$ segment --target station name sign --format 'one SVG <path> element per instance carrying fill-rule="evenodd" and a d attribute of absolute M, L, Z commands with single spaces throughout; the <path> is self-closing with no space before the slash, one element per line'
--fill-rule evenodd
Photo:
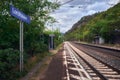
<path fill-rule="evenodd" d="M 14 7 L 15 6 L 10 5 L 10 14 L 15 17 L 22 21 L 27 23 L 30 24 L 30 17 L 25 14 L 21 11 Z"/>

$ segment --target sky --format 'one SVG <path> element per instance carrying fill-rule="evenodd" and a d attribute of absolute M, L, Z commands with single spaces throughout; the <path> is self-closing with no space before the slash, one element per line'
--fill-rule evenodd
<path fill-rule="evenodd" d="M 68 30 L 72 28 L 73 25 L 77 22 L 84 16 L 91 15 L 98 12 L 105 11 L 119 2 L 120 0 L 59 0 L 59 1 L 61 5 L 58 9 L 51 13 L 50 12 L 50 16 L 51 16 L 55 18 L 57 22 L 55 23 L 51 26 L 47 26 L 48 29 L 52 29 L 55 30 L 57 28 L 61 29 L 60 30 L 60 32 L 64 33 L 68 31 Z"/>

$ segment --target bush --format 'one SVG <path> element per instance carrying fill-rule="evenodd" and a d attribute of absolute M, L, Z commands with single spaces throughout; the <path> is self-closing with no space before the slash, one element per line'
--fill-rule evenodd
<path fill-rule="evenodd" d="M 14 50 L 10 48 L 8 49 L 0 50 L 0 80 L 15 80 L 15 78 L 20 76 L 19 70 L 18 66 L 19 68 L 19 51 L 18 50 Z"/>

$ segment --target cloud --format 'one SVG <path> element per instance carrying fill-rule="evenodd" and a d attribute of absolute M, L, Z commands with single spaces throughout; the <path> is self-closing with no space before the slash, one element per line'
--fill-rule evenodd
<path fill-rule="evenodd" d="M 94 4 L 87 6 L 88 11 L 89 10 L 102 11 L 107 9 L 111 6 L 108 5 L 107 6 L 105 2 L 95 2 Z"/>
<path fill-rule="evenodd" d="M 71 2 L 61 6 L 59 9 L 54 12 L 53 11 L 50 15 L 55 18 L 58 22 L 56 23 L 55 24 L 54 28 L 59 27 L 60 27 L 60 31 L 63 32 L 65 32 L 71 28 L 73 24 L 75 24 L 79 19 L 80 21 L 81 17 L 88 15 L 95 14 L 93 13 L 104 11 L 111 7 L 111 6 L 106 4 L 105 0 L 75 0 L 71 1 Z M 88 1 L 88 4 L 85 3 L 85 1 Z M 67 0 L 62 0 L 62 2 L 64 2 Z M 82 8 L 80 7 L 81 5 L 82 7 Z"/>

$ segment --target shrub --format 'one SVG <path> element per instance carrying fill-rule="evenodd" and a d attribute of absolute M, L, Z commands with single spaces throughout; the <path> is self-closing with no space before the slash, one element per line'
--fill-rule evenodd
<path fill-rule="evenodd" d="M 8 49 L 0 50 L 0 80 L 15 80 L 16 77 L 20 76 L 19 70 L 18 65 L 19 67 L 19 52 L 20 51 L 16 50 L 10 48 Z"/>

